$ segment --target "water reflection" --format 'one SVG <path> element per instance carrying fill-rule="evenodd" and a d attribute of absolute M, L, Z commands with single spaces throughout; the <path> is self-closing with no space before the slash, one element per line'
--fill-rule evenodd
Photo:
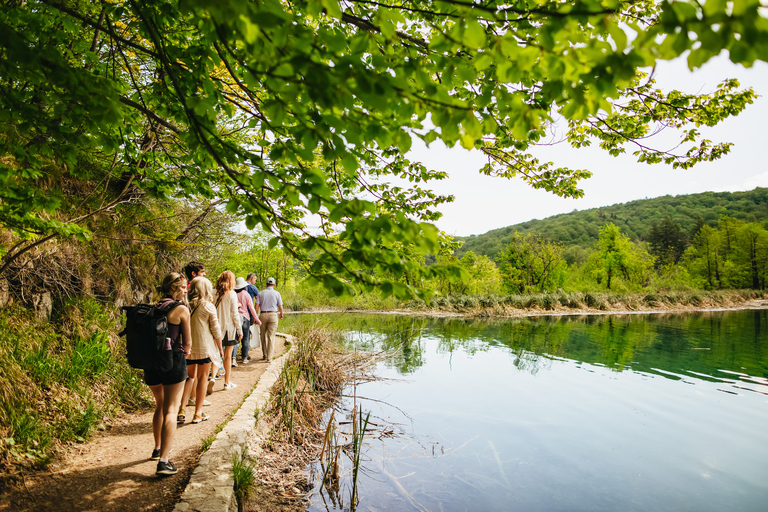
<path fill-rule="evenodd" d="M 619 372 L 629 369 L 674 378 L 689 374 L 705 379 L 723 380 L 729 371 L 768 378 L 768 369 L 763 341 L 767 310 L 749 310 L 745 311 L 698 312 L 686 314 L 553 316 L 510 319 L 436 318 L 400 315 L 372 315 L 341 313 L 318 315 L 298 315 L 287 317 L 290 322 L 327 322 L 351 333 L 351 341 L 361 350 L 384 350 L 395 354 L 388 364 L 403 374 L 413 373 L 425 363 L 424 336 L 437 340 L 437 354 L 451 354 L 458 351 L 470 356 L 501 346 L 509 348 L 516 356 L 516 369 L 535 373 L 548 366 L 552 357 L 573 360 L 588 364 L 604 366 Z"/>
<path fill-rule="evenodd" d="M 502 319 L 429 318 L 387 315 L 332 315 L 287 317 L 288 322 L 330 322 L 353 333 L 349 341 L 361 350 L 386 351 L 392 356 L 378 368 L 383 380 L 365 384 L 356 390 L 377 428 L 369 434 L 358 510 L 568 510 L 620 510 L 763 511 L 768 498 L 768 366 L 765 353 L 766 310 L 694 313 L 685 315 L 628 315 Z M 343 505 L 328 507 L 321 500 L 311 502 L 310 510 L 348 510 Z"/>

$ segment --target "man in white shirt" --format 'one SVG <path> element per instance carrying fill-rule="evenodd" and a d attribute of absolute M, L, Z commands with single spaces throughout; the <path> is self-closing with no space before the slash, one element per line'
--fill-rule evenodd
<path fill-rule="evenodd" d="M 281 294 L 274 289 L 275 283 L 275 278 L 269 277 L 266 281 L 266 288 L 261 291 L 257 297 L 260 313 L 259 317 L 262 323 L 260 337 L 263 359 L 270 363 L 272 358 L 274 346 L 274 339 L 278 324 L 278 320 L 283 318 L 284 314 Z"/>

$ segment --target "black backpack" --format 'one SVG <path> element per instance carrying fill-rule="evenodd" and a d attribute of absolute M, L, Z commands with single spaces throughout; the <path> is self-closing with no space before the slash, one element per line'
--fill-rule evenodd
<path fill-rule="evenodd" d="M 119 335 L 126 335 L 126 345 L 128 362 L 131 367 L 140 369 L 164 372 L 171 370 L 173 363 L 171 342 L 168 336 L 168 325 L 167 315 L 176 307 L 183 303 L 176 301 L 168 301 L 157 304 L 139 304 L 135 306 L 122 306 L 127 316 L 126 326 Z"/>

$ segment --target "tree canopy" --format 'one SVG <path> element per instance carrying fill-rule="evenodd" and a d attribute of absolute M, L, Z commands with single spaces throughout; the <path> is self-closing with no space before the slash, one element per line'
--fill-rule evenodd
<path fill-rule="evenodd" d="M 692 69 L 726 49 L 732 61 L 747 65 L 768 55 L 768 26 L 758 0 L 718 1 L 521 0 L 517 2 L 324 0 L 108 0 L 4 0 L 0 9 L 0 222 L 13 236 L 3 240 L 1 268 L 29 248 L 56 236 L 89 238 L 84 220 L 99 212 L 115 211 L 141 193 L 164 200 L 226 200 L 226 210 L 243 218 L 249 228 L 260 226 L 298 259 L 314 254 L 308 271 L 340 294 L 349 279 L 402 297 L 414 293 L 411 285 L 376 278 L 377 270 L 414 269 L 407 263 L 419 255 L 437 254 L 444 240 L 431 222 L 439 217 L 438 205 L 452 198 L 435 195 L 424 184 L 446 176 L 406 157 L 413 138 L 478 149 L 489 157 L 483 173 L 517 178 L 562 196 L 581 196 L 577 181 L 589 176 L 588 170 L 563 168 L 534 158 L 529 150 L 555 128 L 575 148 L 595 142 L 615 156 L 630 149 L 640 161 L 684 167 L 723 156 L 731 145 L 702 139 L 697 129 L 737 114 L 755 98 L 752 90 L 739 90 L 736 80 L 726 80 L 711 95 L 659 91 L 643 69 L 660 60 L 686 55 Z M 67 188 L 42 185 L 97 176 L 112 199 L 84 206 L 66 203 Z M 647 147 L 643 139 L 663 125 L 681 130 L 679 153 Z M 417 267 L 425 278 L 457 270 L 435 265 Z M 320 231 L 306 227 L 319 218 Z M 388 184 L 395 177 L 410 187 Z M 404 242 L 413 254 L 401 255 Z"/>

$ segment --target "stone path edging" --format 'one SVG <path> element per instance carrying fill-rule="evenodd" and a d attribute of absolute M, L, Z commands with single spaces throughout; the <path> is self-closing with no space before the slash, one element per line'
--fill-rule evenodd
<path fill-rule="evenodd" d="M 261 377 L 254 389 L 224 427 L 206 452 L 202 455 L 197 467 L 193 472 L 180 500 L 174 508 L 174 512 L 206 512 L 210 511 L 225 512 L 237 509 L 232 471 L 232 454 L 247 447 L 248 438 L 253 434 L 256 424 L 255 412 L 264 408 L 268 400 L 271 388 L 276 382 L 289 355 L 293 349 L 293 336 L 278 333 L 277 335 L 285 338 L 286 343 L 291 343 L 291 348 L 273 361 Z"/>

